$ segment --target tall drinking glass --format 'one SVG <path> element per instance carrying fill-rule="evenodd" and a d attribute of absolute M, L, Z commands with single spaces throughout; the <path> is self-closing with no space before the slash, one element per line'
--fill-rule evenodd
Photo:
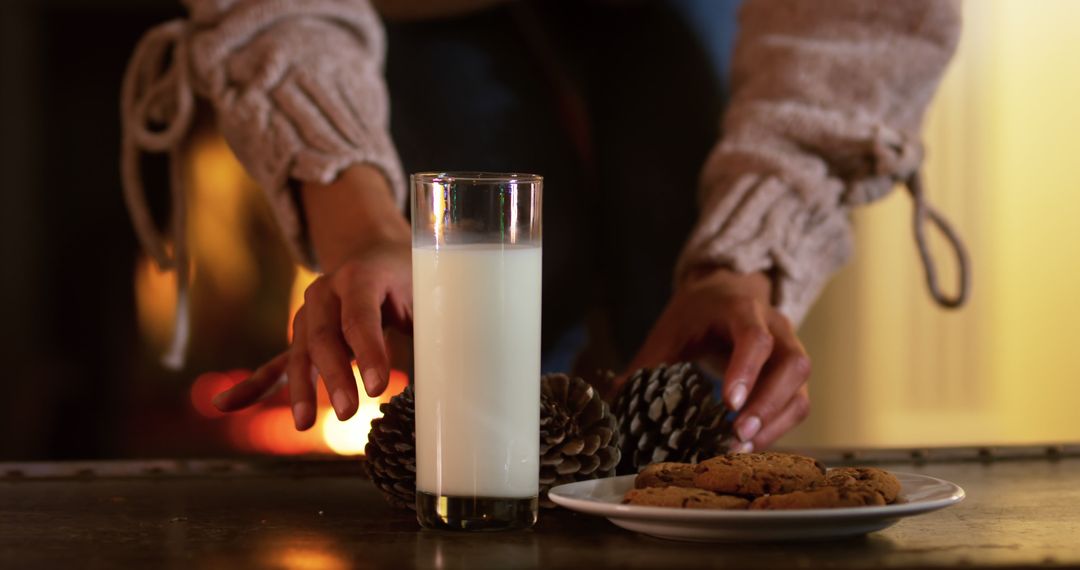
<path fill-rule="evenodd" d="M 412 175 L 412 196 L 417 518 L 427 528 L 470 530 L 498 530 L 530 527 L 537 517 L 539 434 L 541 296 L 541 176 L 523 174 L 461 173 L 421 173 Z"/>

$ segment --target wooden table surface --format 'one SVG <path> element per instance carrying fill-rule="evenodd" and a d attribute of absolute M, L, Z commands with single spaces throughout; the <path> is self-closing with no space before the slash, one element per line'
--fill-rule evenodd
<path fill-rule="evenodd" d="M 304 460 L 186 461 L 0 464 L 0 568 L 354 568 L 663 568 L 742 567 L 869 568 L 1080 566 L 1080 447 L 1054 447 L 904 451 L 870 451 L 859 454 L 815 453 L 829 463 L 881 464 L 891 469 L 926 474 L 954 481 L 966 489 L 968 497 L 961 505 L 903 521 L 889 529 L 860 538 L 818 543 L 704 544 L 663 541 L 622 530 L 601 519 L 562 510 L 543 511 L 535 529 L 511 533 L 467 534 L 420 531 L 411 512 L 391 509 L 368 480 L 361 477 L 358 460 Z"/>

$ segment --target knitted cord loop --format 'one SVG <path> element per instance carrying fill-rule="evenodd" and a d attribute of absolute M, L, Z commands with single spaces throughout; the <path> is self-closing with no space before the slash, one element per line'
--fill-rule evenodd
<path fill-rule="evenodd" d="M 194 96 L 190 84 L 187 54 L 188 23 L 180 19 L 167 22 L 150 30 L 138 43 L 124 75 L 121 96 L 122 144 L 121 153 L 121 179 L 125 201 L 140 244 L 162 270 L 175 270 L 177 275 L 177 309 L 171 342 L 162 361 L 165 366 L 174 370 L 182 367 L 190 333 L 188 303 L 189 275 L 187 246 L 184 237 L 186 221 L 186 204 L 181 158 L 181 148 L 191 128 L 194 112 Z M 168 251 L 163 233 L 156 228 L 147 204 L 140 165 L 141 155 L 145 153 L 169 153 L 170 172 L 172 251 Z"/>
<path fill-rule="evenodd" d="M 913 229 L 920 257 L 925 273 L 926 281 L 932 297 L 940 306 L 948 308 L 959 308 L 965 304 L 970 293 L 971 270 L 969 257 L 965 246 L 958 234 L 948 221 L 927 202 L 922 184 L 921 174 L 917 172 L 907 181 L 906 186 L 914 201 L 913 220 Z M 958 268 L 958 283 L 955 295 L 949 296 L 941 290 L 934 260 L 926 240 L 925 226 L 928 219 L 937 228 L 948 241 L 956 256 Z"/>

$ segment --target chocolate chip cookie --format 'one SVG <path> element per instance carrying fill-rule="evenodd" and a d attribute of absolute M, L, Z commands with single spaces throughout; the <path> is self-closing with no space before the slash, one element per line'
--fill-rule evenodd
<path fill-rule="evenodd" d="M 880 493 L 888 504 L 895 501 L 901 489 L 901 485 L 898 479 L 892 474 L 882 469 L 859 467 L 843 467 L 829 470 L 825 478 L 825 485 L 844 488 L 865 490 Z"/>
<path fill-rule="evenodd" d="M 811 458 L 790 454 L 774 452 L 732 453 L 712 458 L 699 464 L 695 467 L 694 487 L 725 494 L 753 496 L 806 490 L 824 483 L 825 469 L 820 463 Z"/>
<path fill-rule="evenodd" d="M 635 487 L 640 488 L 673 486 L 678 487 L 694 487 L 694 464 L 665 462 L 663 463 L 655 463 L 647 466 L 635 477 Z"/>
<path fill-rule="evenodd" d="M 886 501 L 880 493 L 864 489 L 833 486 L 827 486 L 811 490 L 764 496 L 756 499 L 750 504 L 749 509 L 754 510 L 778 510 L 876 506 L 885 505 Z"/>
<path fill-rule="evenodd" d="M 623 503 L 644 506 L 702 509 L 731 509 L 740 510 L 748 508 L 749 502 L 746 498 L 717 494 L 706 490 L 681 487 L 670 486 L 666 487 L 651 487 L 639 489 L 632 489 L 625 494 Z"/>

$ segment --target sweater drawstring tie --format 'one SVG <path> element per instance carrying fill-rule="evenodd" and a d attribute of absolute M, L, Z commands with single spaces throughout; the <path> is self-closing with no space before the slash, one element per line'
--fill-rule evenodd
<path fill-rule="evenodd" d="M 958 234 L 948 221 L 927 202 L 923 187 L 921 173 L 916 171 L 905 184 L 914 201 L 913 219 L 913 228 L 917 246 L 931 295 L 940 306 L 952 309 L 958 308 L 965 304 L 970 294 L 971 268 L 967 250 Z M 958 284 L 955 295 L 949 296 L 941 290 L 935 263 L 926 240 L 925 227 L 928 219 L 948 241 L 955 254 L 957 262 Z"/>
<path fill-rule="evenodd" d="M 124 198 L 141 246 L 163 271 L 172 270 L 176 272 L 177 286 L 177 307 L 171 342 L 162 359 L 163 366 L 176 371 L 183 367 L 190 335 L 189 295 L 190 271 L 186 239 L 186 223 L 187 209 L 181 150 L 193 123 L 195 103 L 188 70 L 188 26 L 187 21 L 176 19 L 152 28 L 139 42 L 124 74 L 121 98 L 122 133 L 121 154 L 121 177 Z M 147 205 L 140 164 L 141 155 L 145 153 L 168 153 L 171 202 L 171 251 L 163 234 L 155 225 Z"/>

